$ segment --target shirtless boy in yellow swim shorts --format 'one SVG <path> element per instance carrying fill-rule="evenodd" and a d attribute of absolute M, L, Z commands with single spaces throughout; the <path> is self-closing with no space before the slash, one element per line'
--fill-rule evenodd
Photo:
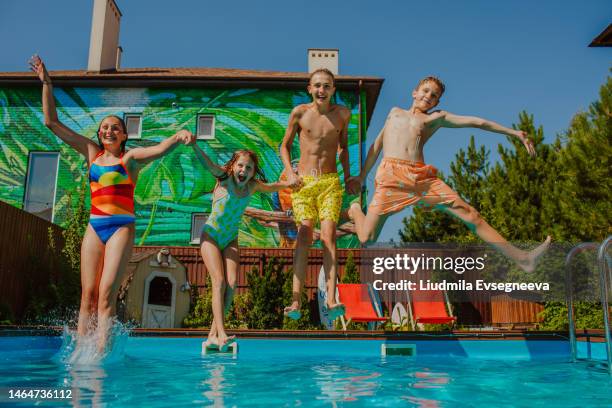
<path fill-rule="evenodd" d="M 546 251 L 550 243 L 550 236 L 539 246 L 530 252 L 521 250 L 508 242 L 483 219 L 475 209 L 459 197 L 457 193 L 441 180 L 436 177 L 437 171 L 435 167 L 424 164 L 423 147 L 438 129 L 445 127 L 449 128 L 470 127 L 477 128 L 518 138 L 523 144 L 531 156 L 535 156 L 535 149 L 525 132 L 504 127 L 494 122 L 475 117 L 455 115 L 444 111 L 429 111 L 437 105 L 444 90 L 444 85 L 437 77 L 428 77 L 421 80 L 412 93 L 413 101 L 412 106 L 407 110 L 395 107 L 390 111 L 385 124 L 369 151 L 363 168 L 359 176 L 354 178 L 361 184 L 383 150 L 383 159 L 377 170 L 375 181 L 375 192 L 366 217 L 358 203 L 352 203 L 349 214 L 355 223 L 358 236 L 362 243 L 376 239 L 387 217 L 410 205 L 419 205 L 426 209 L 434 209 L 441 210 L 460 219 L 483 240 L 492 245 L 517 263 L 519 267 L 527 271 L 533 271 L 538 258 Z"/>
<path fill-rule="evenodd" d="M 309 248 L 312 243 L 313 229 L 319 220 L 321 230 L 320 239 L 324 249 L 323 264 L 327 279 L 327 293 L 332 295 L 328 296 L 327 305 L 331 319 L 344 314 L 344 306 L 336 303 L 334 297 L 336 286 L 337 265 L 336 250 L 336 226 L 338 222 L 342 203 L 343 191 L 337 171 L 336 158 L 337 152 L 344 171 L 345 183 L 350 194 L 359 192 L 359 186 L 356 180 L 348 181 L 350 176 L 347 140 L 350 111 L 345 107 L 329 102 L 335 91 L 334 75 L 326 69 L 318 69 L 311 74 L 307 90 L 313 99 L 311 103 L 299 105 L 292 110 L 280 150 L 280 154 L 290 183 L 298 188 L 292 195 L 293 210 L 298 232 L 294 261 L 293 293 L 291 305 L 285 308 L 284 314 L 295 320 L 300 319 L 300 298 L 304 281 Z M 296 173 L 292 168 L 290 150 L 296 133 L 299 133 L 300 155 Z"/>

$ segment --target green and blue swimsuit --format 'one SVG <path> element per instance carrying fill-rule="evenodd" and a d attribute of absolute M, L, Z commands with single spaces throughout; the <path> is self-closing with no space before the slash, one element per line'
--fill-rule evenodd
<path fill-rule="evenodd" d="M 243 197 L 238 196 L 232 192 L 230 188 L 225 188 L 227 193 L 220 197 L 213 199 L 211 214 L 205 224 L 203 230 L 211 239 L 215 241 L 221 251 L 229 244 L 238 237 L 239 228 L 242 216 L 250 200 L 251 196 L 250 192 Z"/>

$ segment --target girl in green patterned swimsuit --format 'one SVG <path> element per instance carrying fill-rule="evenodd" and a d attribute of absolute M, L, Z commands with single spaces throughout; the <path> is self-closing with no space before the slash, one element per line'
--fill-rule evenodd
<path fill-rule="evenodd" d="M 217 347 L 224 351 L 235 337 L 228 337 L 224 328 L 224 314 L 228 311 L 231 304 L 236 283 L 236 275 L 239 264 L 238 233 L 241 218 L 252 195 L 257 192 L 275 192 L 293 186 L 288 182 L 266 183 L 255 153 L 248 150 L 240 150 L 234 153 L 230 160 L 223 166 L 218 166 L 194 143 L 193 147 L 198 159 L 218 180 L 213 193 L 212 211 L 202 231 L 200 239 L 202 257 L 207 270 L 210 274 L 212 283 L 212 300 L 213 320 L 205 347 Z"/>

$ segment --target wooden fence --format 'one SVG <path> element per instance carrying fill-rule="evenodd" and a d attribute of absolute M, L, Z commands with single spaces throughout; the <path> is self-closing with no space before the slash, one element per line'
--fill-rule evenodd
<path fill-rule="evenodd" d="M 538 314 L 542 309 L 541 303 L 507 296 L 497 296 L 494 303 L 490 292 L 472 290 L 464 292 L 452 292 L 450 298 L 455 307 L 454 314 L 459 317 L 459 325 L 494 325 L 531 324 L 539 322 Z M 421 270 L 415 275 L 410 275 L 409 271 L 393 269 L 379 275 L 373 273 L 372 262 L 375 257 L 394 257 L 398 254 L 412 256 L 425 256 L 429 257 L 471 255 L 458 248 L 455 255 L 448 250 L 424 246 L 407 249 L 338 249 L 339 278 L 344 275 L 345 267 L 349 253 L 353 253 L 354 262 L 359 271 L 362 282 L 374 282 L 377 278 L 387 282 L 398 282 L 402 280 L 426 280 L 432 276 L 432 270 Z M 247 274 L 255 268 L 261 271 L 269 259 L 274 258 L 286 269 L 292 267 L 294 249 L 280 248 L 240 248 L 240 266 L 237 278 L 237 293 L 243 293 L 248 289 Z M 206 289 L 207 274 L 198 247 L 170 247 L 171 254 L 186 266 L 189 281 L 202 292 Z M 316 295 L 318 275 L 323 263 L 322 249 L 310 249 L 304 288 L 311 303 L 312 312 L 316 314 Z M 406 291 L 379 291 L 382 302 L 387 310 L 391 310 L 396 302 L 407 302 Z M 159 250 L 162 246 L 142 246 L 133 248 L 135 252 Z M 476 273 L 466 273 L 460 276 L 464 280 L 474 282 L 478 277 Z M 506 310 L 502 316 L 500 307 Z"/>
<path fill-rule="evenodd" d="M 492 295 L 490 300 L 492 316 L 492 324 L 502 326 L 513 326 L 530 325 L 541 320 L 537 317 L 544 309 L 543 304 L 536 298 L 527 294 L 507 294 Z"/>
<path fill-rule="evenodd" d="M 0 201 L 0 305 L 4 308 L 8 308 L 15 319 L 20 320 L 23 315 L 31 294 L 37 285 L 48 285 L 52 277 L 55 259 L 49 251 L 49 230 L 58 248 L 63 247 L 62 228 L 34 215 Z"/>
<path fill-rule="evenodd" d="M 53 258 L 49 252 L 49 230 L 59 249 L 63 246 L 61 228 L 33 215 L 0 201 L 0 306 L 8 306 L 18 322 L 22 317 L 34 287 L 49 284 L 53 279 Z M 532 324 L 539 321 L 537 314 L 543 309 L 540 303 L 510 296 L 498 296 L 493 299 L 490 293 L 473 291 L 459 293 L 454 292 L 451 297 L 460 324 L 469 325 L 515 324 Z M 362 282 L 372 282 L 377 279 L 389 282 L 397 282 L 403 279 L 428 279 L 432 272 L 425 269 L 412 277 L 406 270 L 390 269 L 381 275 L 373 274 L 372 260 L 377 257 L 394 257 L 398 254 L 412 256 L 449 256 L 449 251 L 425 246 L 406 249 L 375 248 L 361 249 L 338 249 L 339 277 L 343 276 L 348 256 L 352 251 L 355 264 L 359 271 Z M 292 267 L 294 250 L 286 248 L 240 248 L 240 267 L 237 279 L 237 292 L 242 293 L 248 290 L 247 274 L 255 268 L 261 271 L 270 258 L 276 258 L 285 269 Z M 171 254 L 186 266 L 190 282 L 201 291 L 206 290 L 207 272 L 197 247 L 169 247 Z M 310 249 L 306 274 L 305 289 L 314 313 L 318 275 L 323 263 L 322 249 Z M 405 291 L 380 291 L 381 299 L 388 311 L 397 302 L 406 302 L 407 298 Z M 162 246 L 139 246 L 134 248 L 134 253 L 160 249 Z M 463 279 L 474 280 L 476 275 L 466 273 Z"/>
<path fill-rule="evenodd" d="M 240 248 L 240 265 L 237 280 L 237 293 L 242 293 L 248 289 L 247 278 L 247 273 L 257 268 L 260 272 L 270 259 L 275 258 L 286 269 L 292 267 L 293 259 L 293 249 L 287 248 Z M 199 247 L 168 247 L 172 255 L 187 267 L 189 283 L 203 290 L 206 288 L 207 272 L 201 257 Z M 316 292 L 318 275 L 323 263 L 322 249 L 311 249 L 309 253 L 309 260 L 306 273 L 305 287 L 309 299 L 314 299 Z M 338 249 L 338 260 L 340 277 L 343 273 L 349 252 L 353 252 L 355 262 L 359 267 L 359 258 L 360 250 Z M 159 246 L 139 246 L 134 248 L 134 253 L 153 250 L 158 250 L 165 247 Z"/>

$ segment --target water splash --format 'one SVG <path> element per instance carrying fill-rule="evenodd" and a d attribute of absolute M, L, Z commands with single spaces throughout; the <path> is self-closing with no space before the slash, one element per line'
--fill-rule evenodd
<path fill-rule="evenodd" d="M 106 338 L 106 344 L 101 347 L 101 338 L 103 334 L 100 329 L 91 330 L 87 335 L 79 336 L 76 331 L 64 325 L 62 337 L 62 344 L 58 353 L 54 356 L 54 360 L 60 363 L 77 366 L 90 365 L 101 365 L 121 361 L 125 355 L 125 347 L 128 340 L 131 327 L 125 325 L 113 318 L 111 322 L 109 332 Z"/>

